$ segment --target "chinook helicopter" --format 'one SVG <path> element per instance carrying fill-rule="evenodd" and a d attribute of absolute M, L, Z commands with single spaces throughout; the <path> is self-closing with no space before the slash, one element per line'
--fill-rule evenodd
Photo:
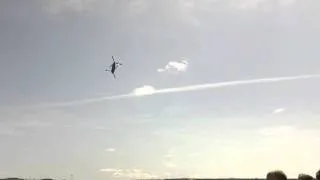
<path fill-rule="evenodd" d="M 111 72 L 114 78 L 116 79 L 115 72 L 115 71 L 119 66 L 123 66 L 121 65 L 123 64 L 118 61 L 115 61 L 114 56 L 112 56 L 113 63 L 108 67 L 111 69 L 105 69 L 105 71 Z"/>

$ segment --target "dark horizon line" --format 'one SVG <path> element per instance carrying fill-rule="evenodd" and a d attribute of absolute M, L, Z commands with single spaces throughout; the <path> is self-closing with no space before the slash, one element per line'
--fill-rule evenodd
<path fill-rule="evenodd" d="M 153 179 L 148 178 L 146 179 L 132 179 L 135 180 L 266 180 L 266 178 L 151 178 Z M 48 178 L 21 178 L 13 177 L 9 177 L 7 178 L 0 178 L 0 180 L 67 180 L 64 178 L 60 179 Z M 289 178 L 286 180 L 297 180 L 297 178 Z"/>
<path fill-rule="evenodd" d="M 266 178 L 153 178 L 151 179 L 134 179 L 137 180 L 266 180 Z M 289 178 L 286 180 L 297 180 L 297 178 Z"/>

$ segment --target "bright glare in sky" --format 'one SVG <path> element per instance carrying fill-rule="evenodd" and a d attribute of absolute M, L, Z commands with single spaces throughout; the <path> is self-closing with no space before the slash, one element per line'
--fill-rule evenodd
<path fill-rule="evenodd" d="M 150 86 L 146 86 L 145 84 L 145 86 L 138 88 L 137 87 L 134 91 L 134 94 L 137 96 L 150 95 L 154 93 L 155 91 L 154 87 Z"/>

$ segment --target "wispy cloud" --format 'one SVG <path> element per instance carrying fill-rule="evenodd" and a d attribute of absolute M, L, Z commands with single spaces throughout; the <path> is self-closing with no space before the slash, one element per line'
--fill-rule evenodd
<path fill-rule="evenodd" d="M 123 171 L 120 169 L 110 168 L 106 168 L 104 169 L 100 169 L 101 172 L 114 172 Z"/>
<path fill-rule="evenodd" d="M 113 148 L 107 148 L 106 151 L 109 152 L 114 152 L 117 151 Z"/>
<path fill-rule="evenodd" d="M 158 72 L 165 72 L 174 73 L 185 72 L 187 69 L 189 64 L 186 60 L 182 60 L 180 61 L 171 61 L 167 63 L 167 64 L 164 68 L 158 69 Z"/>
<path fill-rule="evenodd" d="M 101 172 L 106 172 L 111 173 L 113 177 L 122 178 L 154 178 L 158 177 L 154 174 L 146 172 L 140 169 L 118 169 L 108 168 L 106 169 L 100 169 Z"/>
<path fill-rule="evenodd" d="M 283 112 L 287 110 L 284 108 L 277 108 L 279 109 L 275 109 L 272 113 L 273 114 L 278 114 Z"/>
<path fill-rule="evenodd" d="M 131 93 L 119 95 L 103 97 L 98 98 L 86 99 L 81 100 L 77 101 L 58 103 L 51 103 L 39 105 L 32 106 L 28 106 L 28 108 L 54 107 L 72 106 L 104 101 L 109 100 L 122 99 L 135 97 L 140 96 L 160 94 L 173 93 L 193 91 L 197 91 L 202 90 L 219 88 L 236 86 L 243 85 L 255 84 L 270 83 L 274 83 L 283 81 L 298 80 L 317 78 L 320 78 L 320 74 L 316 74 L 312 75 L 302 75 L 298 76 L 278 77 L 268 78 L 256 79 L 242 80 L 234 81 L 230 81 L 214 83 L 195 85 L 179 87 L 172 88 L 156 89 L 150 85 L 146 85 L 142 87 L 134 89 Z"/>

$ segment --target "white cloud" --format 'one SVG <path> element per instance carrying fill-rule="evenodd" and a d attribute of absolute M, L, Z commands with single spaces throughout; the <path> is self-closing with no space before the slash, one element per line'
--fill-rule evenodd
<path fill-rule="evenodd" d="M 162 69 L 158 69 L 158 72 L 167 72 L 165 71 L 173 73 L 184 72 L 187 70 L 189 64 L 186 60 L 182 60 L 180 61 L 172 61 L 168 62 L 168 64 Z"/>
<path fill-rule="evenodd" d="M 114 172 L 123 171 L 121 169 L 107 168 L 105 169 L 100 169 L 101 172 Z"/>
<path fill-rule="evenodd" d="M 144 87 L 137 88 L 133 90 L 134 95 L 139 96 L 150 95 L 154 93 L 156 91 L 154 87 L 147 85 L 142 86 Z"/>
<path fill-rule="evenodd" d="M 111 173 L 113 177 L 122 178 L 154 178 L 158 177 L 155 174 L 149 173 L 139 169 L 117 169 L 109 168 L 107 169 L 100 169 L 101 172 L 106 172 Z"/>
<path fill-rule="evenodd" d="M 109 152 L 115 152 L 115 149 L 113 148 L 107 148 L 106 151 Z"/>
<path fill-rule="evenodd" d="M 276 114 L 284 112 L 286 109 L 284 108 L 277 108 L 279 109 L 275 109 L 272 113 L 272 114 Z"/>

